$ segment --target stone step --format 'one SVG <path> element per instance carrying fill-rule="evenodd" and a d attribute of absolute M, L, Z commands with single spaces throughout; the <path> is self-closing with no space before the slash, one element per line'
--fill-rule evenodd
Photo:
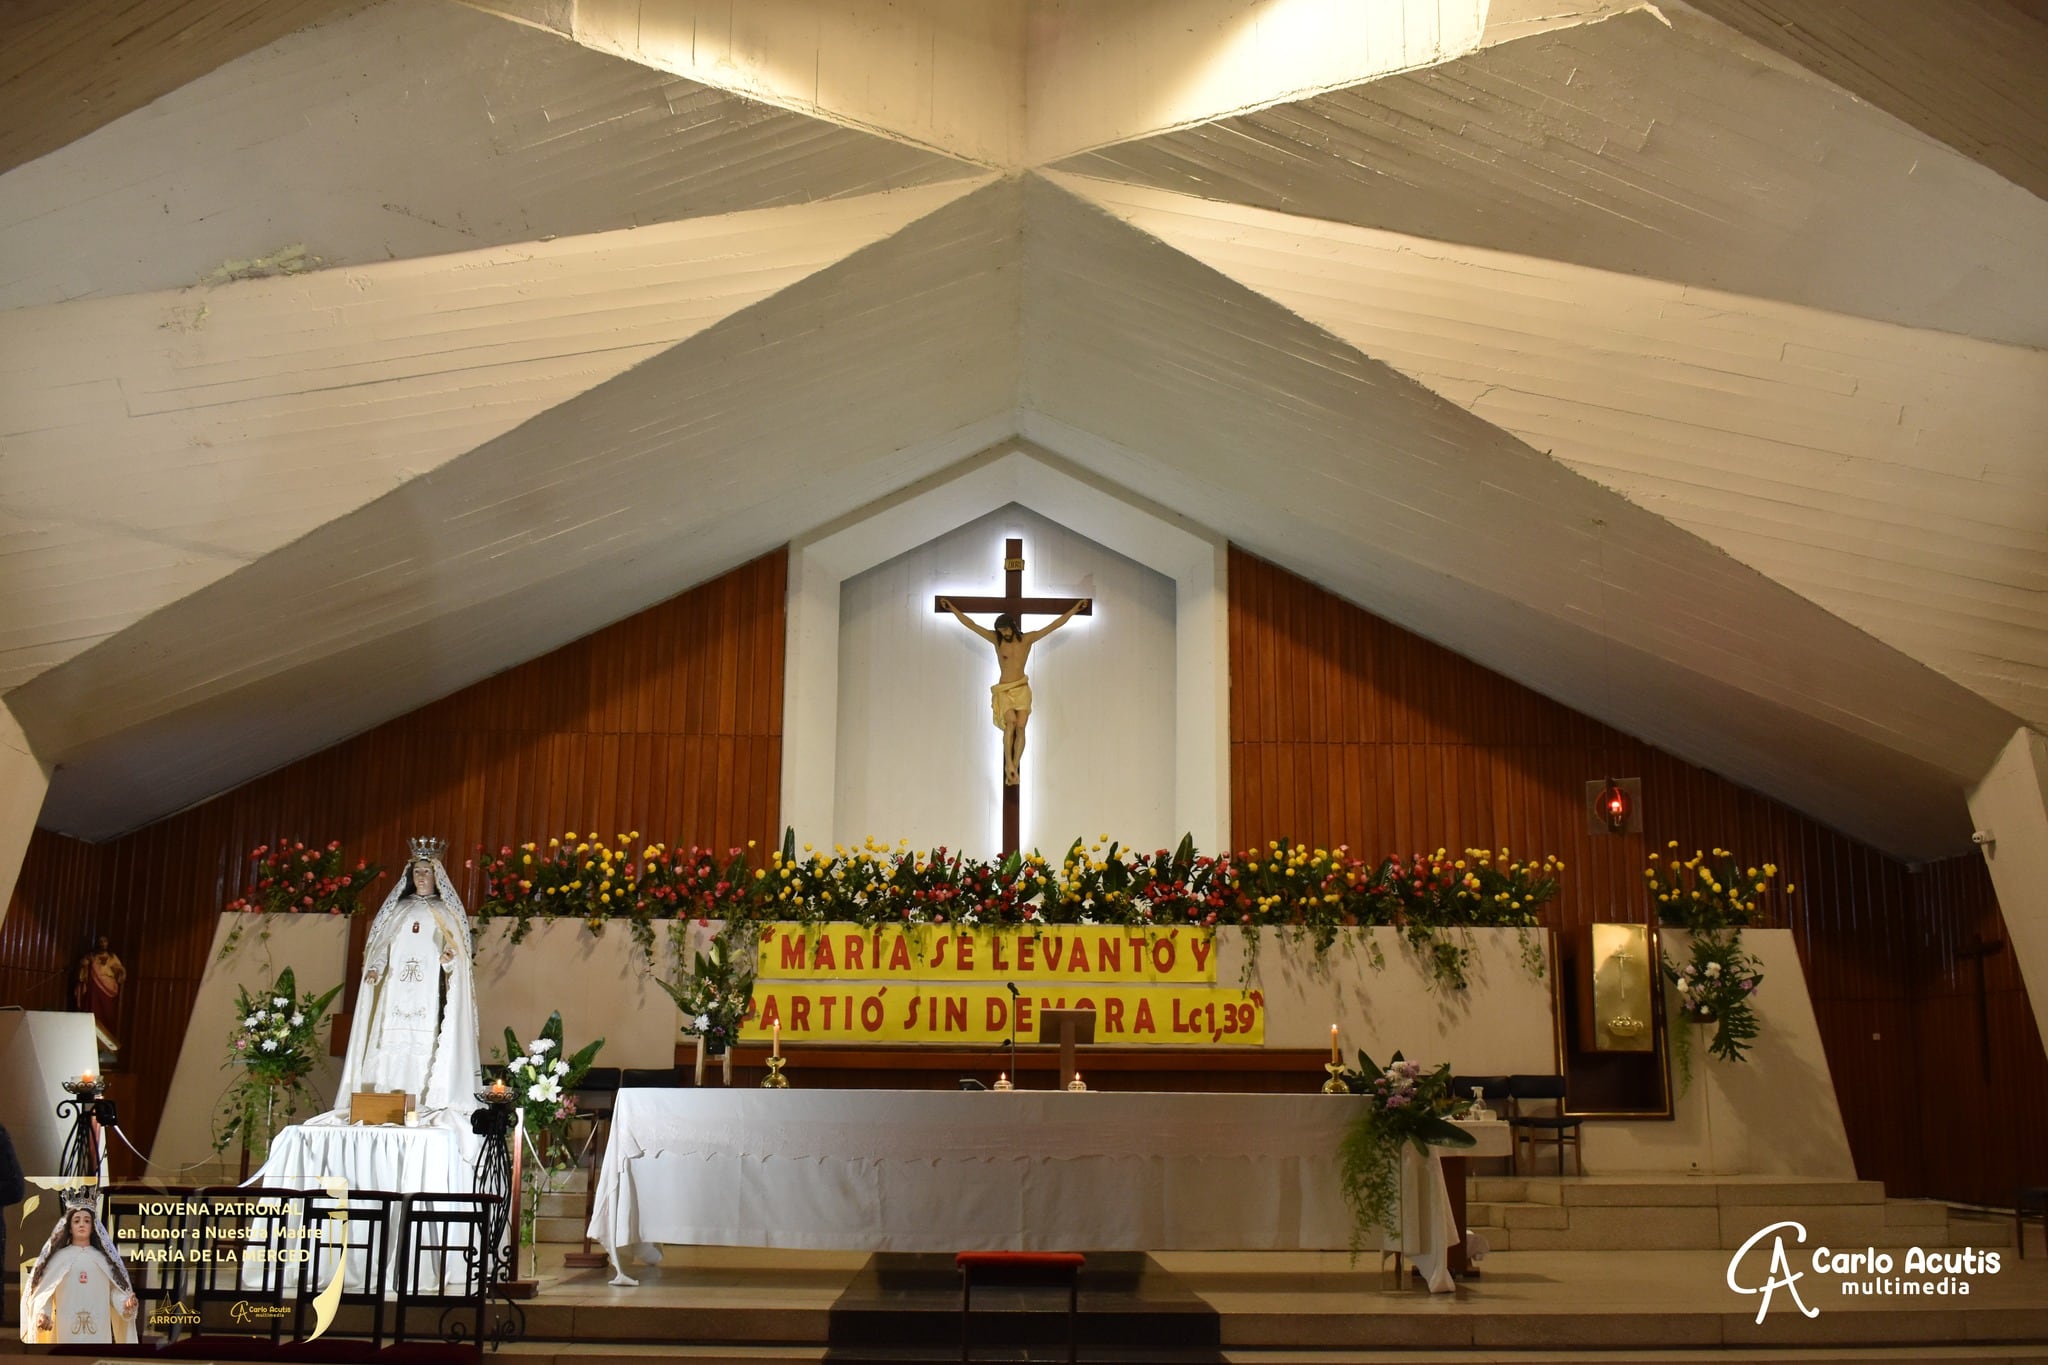
<path fill-rule="evenodd" d="M 1497 1251 L 1734 1250 L 1769 1223 L 1791 1220 L 1805 1227 L 1808 1246 L 1899 1251 L 1916 1246 L 1932 1250 L 1971 1247 L 1995 1251 L 2015 1246 L 2010 1218 L 1954 1211 L 1936 1203 L 1897 1201 L 1903 1208 L 1844 1205 L 1758 1207 L 1612 1206 L 1598 1205 L 1468 1204 L 1467 1225 L 1482 1231 Z"/>
<path fill-rule="evenodd" d="M 581 1243 L 588 1225 L 580 1215 L 573 1217 L 556 1217 L 542 1216 L 535 1220 L 535 1240 L 540 1243 Z"/>
<path fill-rule="evenodd" d="M 539 1202 L 538 1214 L 543 1217 L 582 1217 L 586 1196 L 581 1192 L 563 1192 L 541 1195 Z"/>

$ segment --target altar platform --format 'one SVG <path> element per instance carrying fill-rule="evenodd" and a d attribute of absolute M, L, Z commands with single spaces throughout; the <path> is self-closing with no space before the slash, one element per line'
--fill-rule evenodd
<path fill-rule="evenodd" d="M 1727 1251 L 1498 1252 L 1452 1295 L 1428 1295 L 1413 1281 L 1394 1284 L 1370 1261 L 1321 1252 L 1154 1253 L 1158 1275 L 1149 1293 L 1177 1317 L 1186 1317 L 1189 1300 L 1214 1314 L 1218 1345 L 1207 1358 L 1249 1365 L 1342 1365 L 1362 1361 L 1444 1365 L 1513 1362 L 1542 1365 L 1598 1359 L 1604 1365 L 1736 1361 L 1833 1365 L 1854 1361 L 2048 1362 L 2048 1258 L 2032 1247 L 2026 1262 L 2010 1258 L 1966 1299 L 1846 1298 L 1826 1291 L 1806 1294 L 1819 1316 L 1805 1319 L 1780 1299 L 1759 1327 L 1755 1299 L 1726 1288 Z M 931 1362 L 957 1358 L 957 1293 L 937 1282 L 904 1297 L 904 1309 L 925 1314 L 921 1342 L 892 1350 L 831 1345 L 836 1316 L 847 1297 L 868 1298 L 861 1281 L 874 1278 L 871 1257 L 864 1253 L 674 1247 L 637 1289 L 613 1289 L 601 1270 L 562 1270 L 556 1248 L 544 1252 L 541 1297 L 527 1305 L 529 1340 L 502 1353 L 509 1358 L 562 1365 L 651 1365 L 658 1360 L 738 1362 Z M 1185 1342 L 1150 1353 L 1090 1344 L 1090 1313 L 1129 1314 L 1134 1306 L 1083 1291 L 1083 1361 L 1188 1361 L 1200 1359 Z M 1980 1231 L 1995 1237 L 1999 1221 L 1987 1218 Z M 1964 1234 L 1984 1244 L 1974 1220 Z"/>

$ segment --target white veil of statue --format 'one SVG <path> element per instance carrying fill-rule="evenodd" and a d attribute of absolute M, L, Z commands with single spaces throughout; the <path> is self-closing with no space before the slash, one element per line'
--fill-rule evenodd
<path fill-rule="evenodd" d="M 32 1269 L 23 1275 L 21 1295 L 21 1340 L 25 1343 L 72 1345 L 137 1343 L 138 1304 L 130 1278 L 106 1230 L 89 1207 L 68 1205 Z"/>
<path fill-rule="evenodd" d="M 336 1104 L 337 1111 L 346 1111 L 351 1095 L 365 1090 L 402 1091 L 416 1096 L 422 1123 L 457 1122 L 465 1130 L 480 1082 L 478 1019 L 473 990 L 471 932 L 463 903 L 451 885 L 436 846 L 415 839 L 414 853 L 371 924 Z M 421 892 L 415 888 L 414 871 L 431 868 L 433 891 Z"/>

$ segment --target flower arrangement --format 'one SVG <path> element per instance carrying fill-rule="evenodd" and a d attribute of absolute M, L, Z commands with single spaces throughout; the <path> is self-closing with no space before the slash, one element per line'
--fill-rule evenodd
<path fill-rule="evenodd" d="M 246 893 L 223 906 L 226 912 L 241 914 L 314 914 L 351 915 L 359 909 L 361 893 L 383 872 L 380 865 L 359 858 L 352 868 L 347 866 L 339 841 L 309 848 L 304 842 L 279 839 L 273 844 L 259 845 L 247 855 L 252 867 L 245 882 Z M 215 961 L 225 961 L 241 943 L 242 924 L 233 925 Z M 259 936 L 268 938 L 267 927 Z"/>
<path fill-rule="evenodd" d="M 702 1037 L 708 1054 L 722 1057 L 737 1040 L 742 1023 L 753 1013 L 754 963 L 750 949 L 735 946 L 740 940 L 751 944 L 753 936 L 745 921 L 730 920 L 712 940 L 710 953 L 695 953 L 693 971 L 680 982 L 673 983 L 656 978 L 656 983 L 667 993 L 684 1015 L 683 1031 Z"/>
<path fill-rule="evenodd" d="M 260 1162 L 280 1121 L 297 1113 L 302 1104 L 311 1107 L 312 1097 L 304 1085 L 315 1064 L 317 1030 L 330 1004 L 342 989 L 339 984 L 320 995 L 298 992 L 292 968 L 287 967 L 252 995 L 246 987 L 238 987 L 236 1021 L 225 1065 L 239 1072 L 221 1101 L 214 1127 L 214 1149 L 218 1154 L 239 1140 Z"/>
<path fill-rule="evenodd" d="M 1708 1047 L 1712 1055 L 1728 1062 L 1741 1062 L 1760 1029 L 1750 998 L 1763 979 L 1758 961 L 1741 947 L 1741 929 L 1758 922 L 1779 870 L 1773 863 L 1745 866 L 1731 851 L 1717 847 L 1681 860 L 1677 841 L 1669 841 L 1663 854 L 1652 854 L 1643 874 L 1661 923 L 1687 929 L 1692 937 L 1688 962 L 1679 967 L 1666 955 L 1661 966 L 1667 987 L 1666 1004 L 1671 1017 L 1715 1028 Z M 1691 1082 L 1691 1030 L 1679 1029 L 1672 1034 L 1673 1052 L 1685 1083 Z M 1797 888 L 1788 881 L 1783 894 L 1792 895 Z"/>
<path fill-rule="evenodd" d="M 583 1081 L 605 1040 L 597 1039 L 570 1055 L 564 1048 L 562 1014 L 554 1010 L 535 1039 L 523 1046 L 509 1026 L 505 1031 L 503 1080 L 513 1091 L 528 1137 L 550 1169 L 562 1169 L 574 1163 L 568 1152 L 568 1125 L 577 1112 L 573 1091 Z"/>
<path fill-rule="evenodd" d="M 1729 1062 L 1740 1062 L 1760 1030 L 1750 999 L 1763 978 L 1759 961 L 1741 948 L 1739 931 L 1726 937 L 1706 932 L 1696 933 L 1691 943 L 1690 960 L 1681 968 L 1667 958 L 1662 967 L 1670 992 L 1667 998 L 1676 1016 L 1688 1022 L 1715 1026 L 1709 1049 L 1713 1055 Z M 1674 1042 L 1683 1074 L 1690 1080 L 1690 1031 L 1678 1030 Z"/>
<path fill-rule="evenodd" d="M 553 1010 L 537 1038 L 523 1045 L 510 1027 L 505 1028 L 502 1080 L 513 1092 L 533 1160 L 523 1168 L 525 1191 L 520 1238 L 522 1246 L 534 1244 L 542 1194 L 552 1192 L 557 1175 L 575 1166 L 578 1157 L 569 1144 L 569 1124 L 578 1112 L 573 1092 L 584 1079 L 605 1040 L 600 1038 L 571 1054 L 564 1045 L 561 1012 Z"/>
<path fill-rule="evenodd" d="M 484 884 L 476 913 L 513 920 L 512 940 L 524 938 L 534 917 L 577 916 L 598 933 L 609 918 L 626 917 L 651 964 L 654 919 L 696 918 L 701 921 L 1028 926 L 1056 923 L 1204 927 L 1275 927 L 1311 936 L 1325 950 L 1343 927 L 1398 924 L 1441 984 L 1456 989 L 1466 986 L 1467 948 L 1444 937 L 1471 927 L 1532 927 L 1558 891 L 1562 861 L 1516 861 L 1505 848 L 1365 861 L 1348 852 L 1277 841 L 1233 855 L 1200 855 L 1187 838 L 1175 850 L 1134 851 L 1104 837 L 1076 841 L 1056 860 L 1035 851 L 992 860 L 972 859 L 942 847 L 921 852 L 868 840 L 858 847 L 798 848 L 792 832 L 763 858 L 754 843 L 723 852 L 646 843 L 633 831 L 612 842 L 574 834 L 479 853 Z M 1540 971 L 1541 951 L 1530 941 L 1531 968 Z"/>
<path fill-rule="evenodd" d="M 359 908 L 361 892 L 383 872 L 381 867 L 361 858 L 348 868 L 339 841 L 330 841 L 324 848 L 280 839 L 273 845 L 260 845 L 247 855 L 252 865 L 247 894 L 226 904 L 226 911 L 243 913 L 352 914 Z"/>
<path fill-rule="evenodd" d="M 1700 933 L 1737 929 L 1758 922 L 1761 906 L 1780 870 L 1773 863 L 1744 867 L 1732 852 L 1716 847 L 1710 854 L 1697 851 L 1681 862 L 1678 842 L 1670 840 L 1664 854 L 1652 854 L 1643 873 L 1650 893 L 1656 899 L 1659 922 Z M 1796 887 L 1789 882 L 1784 889 L 1786 896 L 1795 893 Z"/>
<path fill-rule="evenodd" d="M 1365 1097 L 1367 1105 L 1346 1132 L 1339 1149 L 1341 1187 L 1353 1216 L 1352 1249 L 1354 1260 L 1372 1230 L 1394 1231 L 1398 1225 L 1400 1169 L 1403 1149 L 1412 1144 L 1419 1150 L 1426 1146 L 1471 1147 L 1477 1140 L 1449 1121 L 1468 1112 L 1471 1102 L 1451 1093 L 1451 1068 L 1447 1063 L 1429 1071 L 1395 1053 L 1386 1067 L 1378 1067 L 1361 1049 L 1358 1068 L 1338 1073 L 1349 1092 Z"/>

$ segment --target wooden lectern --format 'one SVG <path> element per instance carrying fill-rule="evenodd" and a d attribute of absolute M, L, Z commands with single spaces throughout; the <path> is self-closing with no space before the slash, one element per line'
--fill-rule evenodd
<path fill-rule="evenodd" d="M 1093 1045 L 1095 1038 L 1096 1010 L 1091 1009 L 1043 1009 L 1038 1012 L 1039 1025 L 1038 1040 L 1041 1044 L 1057 1043 L 1059 1047 L 1059 1088 L 1065 1088 L 1074 1078 L 1076 1072 L 1075 1049 L 1077 1044 Z"/>

